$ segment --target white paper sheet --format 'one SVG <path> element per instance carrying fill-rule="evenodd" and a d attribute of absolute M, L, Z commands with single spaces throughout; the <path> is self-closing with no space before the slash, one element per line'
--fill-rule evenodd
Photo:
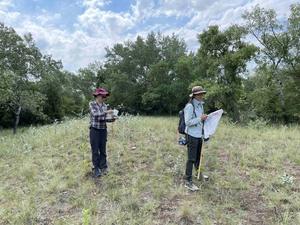
<path fill-rule="evenodd" d="M 113 110 L 113 115 L 114 117 L 118 117 L 118 115 L 119 111 L 116 109 Z"/>
<path fill-rule="evenodd" d="M 223 113 L 223 110 L 221 109 L 214 112 L 210 113 L 204 123 L 204 137 L 205 139 L 208 138 L 215 133 L 216 130 L 221 117 Z"/>

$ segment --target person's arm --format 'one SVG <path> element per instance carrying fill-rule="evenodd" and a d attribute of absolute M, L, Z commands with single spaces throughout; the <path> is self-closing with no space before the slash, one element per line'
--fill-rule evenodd
<path fill-rule="evenodd" d="M 195 118 L 193 106 L 192 104 L 187 104 L 187 105 L 184 110 L 184 117 L 186 126 L 190 127 L 193 126 L 194 126 L 201 123 L 201 119 L 202 118 L 198 117 Z"/>
<path fill-rule="evenodd" d="M 106 111 L 102 111 L 102 112 L 99 110 L 98 109 L 94 103 L 92 101 L 89 105 L 91 115 L 94 116 L 104 116 L 106 115 Z"/>

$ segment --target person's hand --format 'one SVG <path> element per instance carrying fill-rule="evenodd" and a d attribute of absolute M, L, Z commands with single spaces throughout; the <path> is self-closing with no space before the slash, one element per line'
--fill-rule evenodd
<path fill-rule="evenodd" d="M 207 118 L 208 117 L 207 114 L 202 114 L 200 118 L 201 118 L 202 121 L 205 121 Z"/>
<path fill-rule="evenodd" d="M 113 114 L 113 110 L 109 109 L 111 110 L 107 110 L 106 113 L 107 114 Z"/>

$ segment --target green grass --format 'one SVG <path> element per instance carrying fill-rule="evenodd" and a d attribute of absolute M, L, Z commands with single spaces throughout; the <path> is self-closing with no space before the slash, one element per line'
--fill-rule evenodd
<path fill-rule="evenodd" d="M 0 132 L 0 224 L 122 224 L 134 225 L 149 224 L 260 224 L 300 224 L 300 128 L 296 126 L 289 127 L 281 126 L 268 127 L 252 125 L 245 127 L 223 122 L 214 137 L 204 147 L 205 172 L 210 176 L 210 180 L 206 182 L 195 181 L 202 188 L 196 193 L 192 193 L 183 188 L 183 176 L 185 168 L 186 152 L 185 147 L 178 146 L 176 132 L 177 118 L 157 117 L 121 117 L 113 126 L 109 124 L 108 155 L 110 174 L 97 180 L 91 177 L 91 158 L 88 134 L 88 119 L 70 120 L 60 124 L 22 129 L 15 137 L 8 131 Z M 295 179 L 291 181 L 285 178 L 285 174 Z"/>

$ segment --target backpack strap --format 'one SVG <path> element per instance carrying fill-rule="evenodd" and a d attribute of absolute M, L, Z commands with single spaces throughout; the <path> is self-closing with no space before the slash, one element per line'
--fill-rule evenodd
<path fill-rule="evenodd" d="M 191 102 L 191 103 L 193 107 L 193 111 L 196 119 L 197 116 L 195 110 L 195 108 L 193 102 Z"/>
<path fill-rule="evenodd" d="M 196 119 L 197 116 L 195 111 L 195 107 L 192 100 L 191 100 L 186 104 L 190 104 L 189 103 L 193 106 L 193 112 L 195 116 Z"/>
<path fill-rule="evenodd" d="M 193 108 L 193 112 L 196 119 L 197 116 L 195 110 L 194 104 L 193 104 L 192 100 L 187 103 L 188 105 L 190 103 L 191 104 Z M 186 126 L 187 128 L 187 132 L 189 127 L 187 126 Z M 187 135 L 188 137 L 188 134 Z"/>

